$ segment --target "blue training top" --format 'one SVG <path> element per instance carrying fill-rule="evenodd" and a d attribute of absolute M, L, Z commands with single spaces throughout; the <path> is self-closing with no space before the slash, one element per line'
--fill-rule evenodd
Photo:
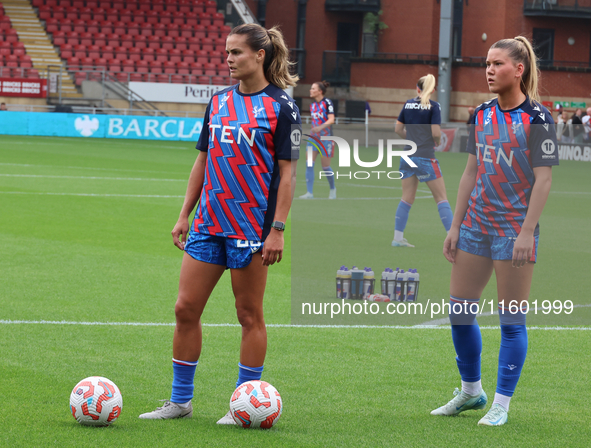
<path fill-rule="evenodd" d="M 407 101 L 399 114 L 398 121 L 406 125 L 407 139 L 415 142 L 417 146 L 417 150 L 413 157 L 434 158 L 434 150 L 435 144 L 432 134 L 431 125 L 441 125 L 441 108 L 438 102 L 430 100 L 430 104 L 428 107 L 422 106 L 420 98 L 417 97 Z M 410 149 L 409 146 L 404 149 Z"/>

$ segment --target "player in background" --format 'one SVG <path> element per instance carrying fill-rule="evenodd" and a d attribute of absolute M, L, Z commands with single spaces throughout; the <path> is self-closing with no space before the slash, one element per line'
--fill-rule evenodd
<path fill-rule="evenodd" d="M 175 306 L 176 324 L 173 342 L 173 378 L 171 399 L 154 411 L 139 416 L 145 419 L 163 419 L 191 417 L 195 373 L 202 347 L 201 315 L 211 293 L 226 269 L 230 269 L 237 316 L 242 328 L 237 386 L 247 381 L 261 379 L 267 346 L 267 336 L 263 312 L 263 300 L 269 266 L 282 260 L 284 245 L 284 230 L 295 188 L 295 169 L 301 138 L 301 124 L 299 111 L 293 99 L 282 90 L 297 83 L 298 78 L 289 74 L 289 51 L 278 28 L 267 29 L 255 24 L 244 24 L 234 28 L 228 36 L 226 45 L 227 57 L 231 77 L 241 82 L 213 95 L 207 107 L 204 119 L 204 126 L 197 145 L 199 153 L 191 172 L 185 198 L 178 221 L 172 231 L 173 243 L 184 252 L 180 275 L 178 299 Z M 229 411 L 217 424 L 235 424 Z M 193 224 L 189 227 L 189 216 L 198 202 Z"/>
<path fill-rule="evenodd" d="M 321 142 L 327 151 L 328 156 L 321 154 L 321 163 L 323 171 L 330 174 L 326 175 L 330 188 L 329 193 L 329 199 L 336 199 L 336 189 L 334 181 L 334 174 L 330 165 L 332 157 L 334 156 L 334 142 L 326 141 L 321 141 L 321 136 L 333 136 L 331 127 L 335 120 L 334 107 L 332 101 L 324 96 L 330 84 L 325 81 L 313 83 L 310 89 L 310 96 L 313 100 L 310 106 L 310 111 L 312 118 L 312 123 L 311 136 Z M 308 141 L 307 147 L 307 151 L 312 151 L 312 158 L 313 162 L 312 166 L 307 166 L 306 173 L 306 182 L 307 192 L 299 197 L 302 199 L 308 199 L 313 198 L 313 187 L 315 179 L 314 164 L 320 152 Z"/>
<path fill-rule="evenodd" d="M 496 274 L 501 335 L 496 392 L 492 406 L 478 425 L 498 426 L 506 423 L 509 406 L 523 367 L 527 350 L 526 312 L 538 244 L 538 222 L 550 191 L 553 165 L 559 164 L 555 129 L 551 113 L 538 101 L 538 72 L 535 53 L 529 41 L 523 36 L 512 39 L 503 39 L 492 45 L 488 52 L 486 74 L 489 90 L 498 96 L 479 106 L 475 113 L 468 143 L 468 160 L 459 187 L 453 223 L 443 247 L 444 256 L 453 263 L 450 286 L 450 313 L 451 333 L 463 387 L 449 403 L 431 412 L 435 415 L 455 415 L 466 410 L 485 408 L 488 398 L 481 385 L 481 362 L 482 338 L 476 317 L 480 297 L 494 270 Z"/>
<path fill-rule="evenodd" d="M 418 167 L 411 167 L 405 160 L 401 158 L 399 170 L 402 174 L 402 197 L 396 212 L 394 238 L 391 246 L 398 247 L 414 247 L 404 237 L 404 232 L 408 219 L 410 210 L 414 202 L 419 182 L 425 182 L 431 191 L 438 208 L 440 218 L 447 232 L 450 228 L 453 216 L 447 197 L 444 182 L 438 160 L 435 158 L 434 147 L 439 145 L 441 136 L 441 109 L 439 103 L 429 99 L 436 86 L 434 75 L 429 74 L 419 79 L 416 87 L 418 96 L 407 101 L 400 112 L 395 128 L 397 134 L 416 143 L 417 151 L 410 158 Z M 410 149 L 409 145 L 404 149 Z"/>

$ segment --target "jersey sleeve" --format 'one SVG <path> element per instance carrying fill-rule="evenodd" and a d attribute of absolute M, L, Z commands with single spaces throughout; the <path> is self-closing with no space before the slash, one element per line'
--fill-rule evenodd
<path fill-rule="evenodd" d="M 434 103 L 432 109 L 431 120 L 431 124 L 434 125 L 440 125 L 441 123 L 441 107 L 439 103 L 435 102 L 432 103 Z"/>
<path fill-rule="evenodd" d="M 297 160 L 299 156 L 300 145 L 302 137 L 301 120 L 299 110 L 295 102 L 290 101 L 290 104 L 282 103 L 278 120 L 273 139 L 275 147 L 276 160 Z"/>
<path fill-rule="evenodd" d="M 476 126 L 477 118 L 480 112 L 481 111 L 477 109 L 471 117 L 469 123 L 469 135 L 467 145 L 467 152 L 471 154 L 476 155 L 476 134 L 475 130 Z"/>
<path fill-rule="evenodd" d="M 202 128 L 196 147 L 198 150 L 207 152 L 209 145 L 209 131 L 210 111 L 212 99 L 206 108 L 205 114 L 203 120 L 203 124 Z"/>
<path fill-rule="evenodd" d="M 532 167 L 559 165 L 559 161 L 558 148 L 555 128 L 553 119 L 548 109 L 542 108 L 542 112 L 534 116 L 531 123 L 531 127 L 528 142 L 528 148 L 530 152 Z"/>
<path fill-rule="evenodd" d="M 327 115 L 331 114 L 335 114 L 334 107 L 334 106 L 331 100 L 327 98 L 324 98 L 324 100 L 326 104 Z"/>

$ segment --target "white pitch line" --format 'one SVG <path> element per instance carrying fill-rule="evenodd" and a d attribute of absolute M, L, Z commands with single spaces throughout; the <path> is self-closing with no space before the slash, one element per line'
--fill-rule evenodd
<path fill-rule="evenodd" d="M 185 183 L 189 181 L 186 179 L 174 179 L 152 178 L 136 178 L 114 177 L 83 176 L 71 176 L 45 175 L 23 174 L 1 174 L 0 172 L 0 177 L 8 177 L 39 178 L 62 179 L 78 179 L 101 180 L 112 180 L 135 181 L 152 181 L 175 182 L 181 182 Z"/>
<path fill-rule="evenodd" d="M 0 191 L 0 194 L 9 194 L 36 195 L 44 195 L 67 196 L 97 197 L 118 197 L 141 198 L 183 198 L 186 196 L 178 195 L 143 195 L 121 194 L 101 194 L 79 193 L 61 193 L 39 192 L 20 192 Z"/>
<path fill-rule="evenodd" d="M 29 167 L 42 168 L 57 169 L 55 168 L 64 169 L 89 170 L 98 171 L 113 171 L 130 172 L 147 173 L 151 173 L 168 174 L 173 172 L 167 172 L 155 170 L 141 170 L 131 169 L 109 168 L 90 167 L 72 166 L 62 166 L 31 164 L 5 163 L 0 163 L 0 166 L 10 166 Z M 187 176 L 187 180 L 188 178 L 189 168 L 188 167 Z"/>
<path fill-rule="evenodd" d="M 0 325 L 30 324 L 41 325 L 69 325 L 92 326 L 121 326 L 170 327 L 175 326 L 175 323 L 137 322 L 93 322 L 30 320 L 0 320 Z M 266 324 L 267 328 L 307 328 L 330 329 L 405 329 L 409 330 L 426 329 L 430 330 L 435 329 L 440 329 L 449 330 L 450 325 L 420 325 L 408 326 L 394 325 L 390 326 L 386 325 L 328 325 Z M 575 327 L 553 326 L 531 326 L 527 330 L 564 331 L 590 331 L 591 327 Z M 240 324 L 222 323 L 203 323 L 202 325 L 206 327 L 240 327 Z M 501 328 L 498 326 L 481 326 L 480 329 L 489 330 Z"/>
<path fill-rule="evenodd" d="M 304 201 L 327 200 L 333 201 L 336 200 L 366 200 L 364 201 L 371 200 L 398 200 L 402 197 L 372 197 L 350 198 L 349 197 L 343 198 L 335 198 L 337 199 L 321 198 L 301 199 L 296 197 L 295 199 Z M 414 199 L 426 199 L 434 197 L 430 195 L 428 196 L 418 196 Z"/>

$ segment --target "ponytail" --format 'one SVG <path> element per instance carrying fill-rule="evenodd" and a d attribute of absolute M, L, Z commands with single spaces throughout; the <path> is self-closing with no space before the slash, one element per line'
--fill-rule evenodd
<path fill-rule="evenodd" d="M 267 80 L 281 89 L 285 89 L 289 86 L 295 86 L 299 78 L 297 75 L 291 75 L 288 68 L 295 64 L 289 61 L 289 51 L 285 43 L 280 29 L 276 26 L 268 30 L 257 24 L 243 24 L 234 28 L 229 34 L 245 35 L 247 44 L 255 53 L 261 49 L 265 51 L 265 59 L 263 65 L 264 75 Z"/>
<path fill-rule="evenodd" d="M 297 75 L 291 75 L 289 72 L 289 67 L 295 64 L 289 61 L 289 51 L 280 30 L 277 26 L 275 26 L 267 31 L 271 42 L 273 46 L 272 57 L 268 64 L 265 64 L 264 70 L 267 80 L 276 85 L 281 89 L 285 89 L 289 86 L 295 86 L 299 78 Z"/>
<path fill-rule="evenodd" d="M 491 46 L 491 49 L 495 48 L 507 50 L 509 57 L 516 63 L 521 63 L 525 66 L 521 78 L 520 87 L 522 92 L 530 98 L 530 101 L 540 102 L 538 91 L 539 77 L 539 71 L 537 65 L 537 58 L 530 42 L 525 36 L 518 36 L 513 39 L 504 39 L 497 42 Z"/>
<path fill-rule="evenodd" d="M 419 79 L 417 83 L 417 87 L 421 90 L 419 97 L 421 100 L 421 105 L 426 108 L 430 108 L 430 97 L 433 92 L 435 88 L 436 83 L 435 78 L 431 73 Z"/>

